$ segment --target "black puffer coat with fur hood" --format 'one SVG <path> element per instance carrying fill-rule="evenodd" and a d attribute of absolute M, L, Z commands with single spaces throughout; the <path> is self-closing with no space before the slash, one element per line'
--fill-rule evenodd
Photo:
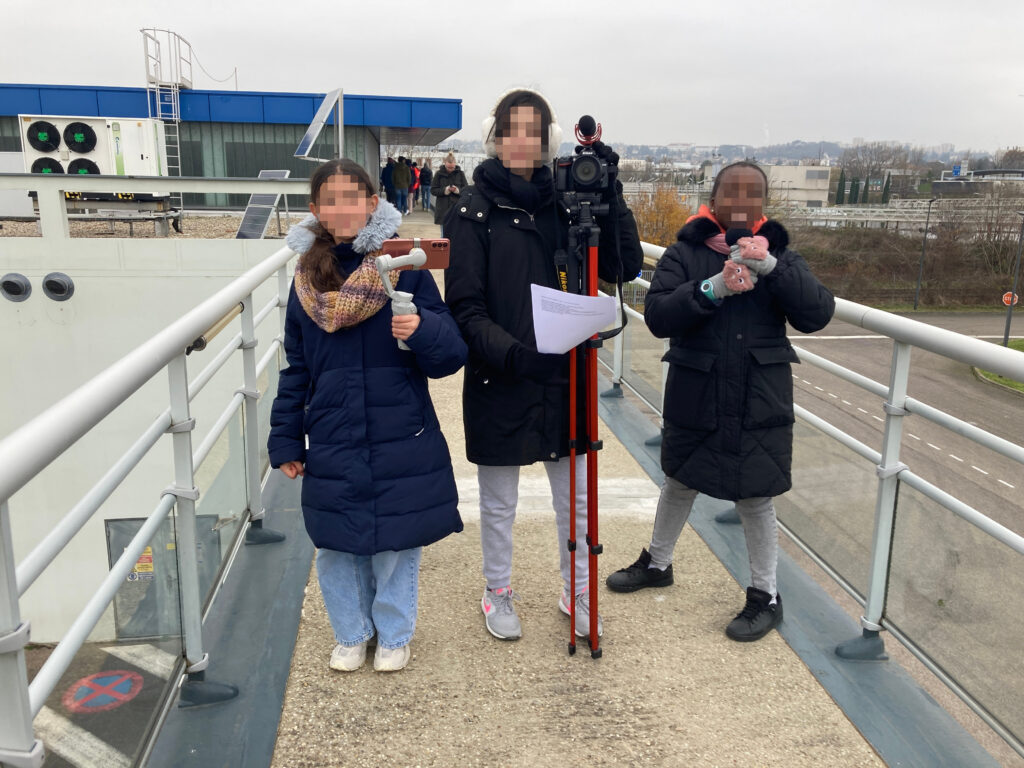
<path fill-rule="evenodd" d="M 687 223 L 659 261 L 645 303 L 645 320 L 655 337 L 672 339 L 664 359 L 670 364 L 664 400 L 665 429 L 661 461 L 663 472 L 686 485 L 715 498 L 733 500 L 780 495 L 791 488 L 792 434 L 794 418 L 791 364 L 799 361 L 786 336 L 786 321 L 799 332 L 810 333 L 823 328 L 830 320 L 836 306 L 832 295 L 813 275 L 804 259 L 788 248 L 789 237 L 782 225 L 769 219 L 757 232 L 768 239 L 770 252 L 779 260 L 772 273 L 761 277 L 753 290 L 713 303 L 700 290 L 701 281 L 721 272 L 726 257 L 705 245 L 705 240 L 721 231 L 713 220 L 701 217 Z"/>

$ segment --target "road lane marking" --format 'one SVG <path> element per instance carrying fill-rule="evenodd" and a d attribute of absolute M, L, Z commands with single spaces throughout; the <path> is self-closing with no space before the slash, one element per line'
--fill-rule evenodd
<path fill-rule="evenodd" d="M 846 405 L 850 406 L 853 404 L 848 401 L 844 399 L 840 401 Z"/>
<path fill-rule="evenodd" d="M 823 388 L 820 387 L 815 385 L 814 388 L 816 390 L 824 392 Z"/>
<path fill-rule="evenodd" d="M 839 399 L 838 396 L 830 392 L 826 394 L 828 394 L 831 397 L 837 399 Z"/>
<path fill-rule="evenodd" d="M 927 445 L 932 448 L 936 450 L 941 450 L 941 448 L 940 447 L 929 442 L 928 441 Z"/>
<path fill-rule="evenodd" d="M 908 436 L 913 439 L 920 441 L 922 439 L 917 436 L 911 433 L 908 433 Z"/>
<path fill-rule="evenodd" d="M 883 422 L 884 420 L 882 418 L 872 414 L 872 418 L 880 422 Z"/>
<path fill-rule="evenodd" d="M 998 482 L 1010 488 L 1015 488 L 1015 486 L 999 478 Z"/>
<path fill-rule="evenodd" d="M 857 410 L 861 412 L 861 413 L 868 414 L 868 410 L 867 412 L 865 409 L 858 407 L 857 406 Z"/>
<path fill-rule="evenodd" d="M 971 465 L 973 469 L 985 475 L 989 475 L 990 474 L 986 471 L 974 465 Z"/>
<path fill-rule="evenodd" d="M 964 460 L 963 459 L 952 454 L 948 454 L 950 457 L 959 462 L 964 462 Z"/>
<path fill-rule="evenodd" d="M 813 386 L 811 382 L 805 379 L 801 379 L 802 382 L 803 380 L 803 383 Z"/>

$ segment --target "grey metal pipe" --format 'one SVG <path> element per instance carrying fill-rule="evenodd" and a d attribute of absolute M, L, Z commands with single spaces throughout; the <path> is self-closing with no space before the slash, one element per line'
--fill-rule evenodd
<path fill-rule="evenodd" d="M 175 496 L 167 494 L 163 496 L 153 511 L 107 574 L 97 591 L 88 602 L 28 687 L 31 710 L 33 717 L 38 713 L 54 688 L 120 588 L 141 554 L 167 516 L 175 501 Z"/>
<path fill-rule="evenodd" d="M 924 479 L 909 470 L 904 470 L 899 475 L 900 480 L 989 535 L 1019 553 L 1024 555 L 1024 537 L 1014 532 Z"/>
<path fill-rule="evenodd" d="M 64 548 L 163 435 L 170 425 L 170 414 L 168 410 L 155 420 L 127 451 L 34 548 L 17 567 L 18 594 L 23 595 L 52 561 Z"/>
<path fill-rule="evenodd" d="M 200 445 L 196 448 L 193 457 L 193 465 L 196 470 L 202 465 L 226 427 L 237 411 L 244 399 L 242 393 L 236 393 L 227 406 L 214 423 Z"/>
<path fill-rule="evenodd" d="M 820 368 L 862 388 L 882 398 L 887 398 L 889 393 L 888 387 L 883 384 L 837 364 L 821 356 L 794 345 L 794 349 L 802 362 L 809 362 L 816 367 Z"/>
<path fill-rule="evenodd" d="M 0 466 L 5 470 L 0 476 L 0 500 L 7 499 L 130 396 L 215 321 L 294 257 L 292 250 L 282 248 L 185 315 L 0 442 Z"/>

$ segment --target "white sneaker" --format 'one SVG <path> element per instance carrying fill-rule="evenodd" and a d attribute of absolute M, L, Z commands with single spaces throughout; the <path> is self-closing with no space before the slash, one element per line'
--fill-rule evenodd
<path fill-rule="evenodd" d="M 576 636 L 582 638 L 589 637 L 590 629 L 589 591 L 585 589 L 576 596 L 576 611 L 575 632 Z M 559 602 L 559 610 L 569 617 L 570 611 L 568 594 L 563 587 Z M 598 637 L 603 636 L 603 624 L 599 614 L 597 620 Z"/>
<path fill-rule="evenodd" d="M 364 663 L 366 656 L 367 643 L 364 642 L 354 646 L 345 646 L 340 644 L 336 645 L 331 655 L 329 665 L 332 670 L 341 671 L 354 671 L 360 668 Z"/>
<path fill-rule="evenodd" d="M 408 644 L 395 649 L 387 649 L 378 644 L 374 659 L 374 670 L 380 672 L 390 672 L 399 671 L 406 667 L 410 659 L 411 655 L 410 645 Z"/>

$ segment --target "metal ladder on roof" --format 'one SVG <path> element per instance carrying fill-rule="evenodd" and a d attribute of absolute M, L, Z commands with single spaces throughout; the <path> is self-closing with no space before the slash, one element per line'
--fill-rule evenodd
<path fill-rule="evenodd" d="M 192 47 L 185 39 L 171 30 L 150 28 L 140 30 L 143 36 L 147 90 L 147 106 L 150 119 L 159 119 L 163 125 L 163 145 L 168 176 L 177 177 L 182 176 L 182 164 L 180 140 L 181 111 L 180 106 L 180 89 L 192 87 Z M 171 206 L 181 213 L 184 209 L 182 192 L 171 192 Z"/>

